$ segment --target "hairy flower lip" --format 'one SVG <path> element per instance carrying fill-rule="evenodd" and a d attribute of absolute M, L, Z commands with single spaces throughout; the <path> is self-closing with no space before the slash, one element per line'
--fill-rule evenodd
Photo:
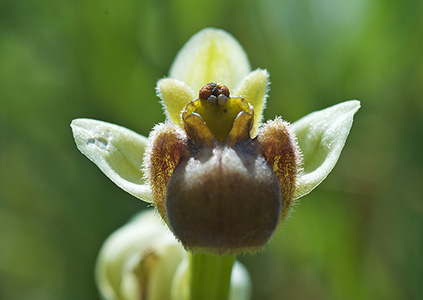
<path fill-rule="evenodd" d="M 166 202 L 166 213 L 169 224 L 172 230 L 185 247 L 191 250 L 200 250 L 217 253 L 235 253 L 249 251 L 254 251 L 263 247 L 274 233 L 280 221 L 281 208 L 280 189 L 278 181 L 272 168 L 263 156 L 255 150 L 259 146 L 252 140 L 248 147 L 244 145 L 230 146 L 221 144 L 212 148 L 204 149 L 192 156 L 182 158 L 170 179 L 167 187 Z M 255 204 L 260 201 L 259 205 Z"/>

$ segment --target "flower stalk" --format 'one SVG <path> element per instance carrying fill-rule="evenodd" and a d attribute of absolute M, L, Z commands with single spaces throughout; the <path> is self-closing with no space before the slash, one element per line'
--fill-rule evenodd
<path fill-rule="evenodd" d="M 205 300 L 224 300 L 228 299 L 230 287 L 232 267 L 235 261 L 235 255 L 223 255 L 221 256 L 209 253 L 200 253 L 202 252 L 195 253 L 189 252 L 189 265 L 191 277 L 190 280 L 190 300 L 200 299 Z"/>

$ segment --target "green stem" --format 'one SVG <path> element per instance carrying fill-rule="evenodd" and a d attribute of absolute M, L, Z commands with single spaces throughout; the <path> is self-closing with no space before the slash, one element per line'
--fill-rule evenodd
<path fill-rule="evenodd" d="M 195 254 L 191 253 L 189 254 L 190 274 L 191 272 L 190 288 L 190 300 L 224 300 L 228 299 L 232 267 L 235 260 L 235 256 L 220 256 L 212 254 L 200 253 Z"/>

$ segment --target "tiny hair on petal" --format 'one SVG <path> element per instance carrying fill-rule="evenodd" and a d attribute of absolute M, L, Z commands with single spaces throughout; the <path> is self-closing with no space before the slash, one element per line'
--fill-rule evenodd
<path fill-rule="evenodd" d="M 146 179 L 151 185 L 153 197 L 157 209 L 165 222 L 167 219 L 166 214 L 165 201 L 167 189 L 167 185 L 174 170 L 182 157 L 187 155 L 187 138 L 185 132 L 176 125 L 170 122 L 166 122 L 155 126 L 149 136 L 150 142 L 146 150 L 144 158 L 144 172 Z"/>
<path fill-rule="evenodd" d="M 302 156 L 294 133 L 290 128 L 290 124 L 279 117 L 263 124 L 258 135 L 258 140 L 260 144 L 260 150 L 272 167 L 279 181 L 281 192 L 282 209 L 281 216 L 281 225 L 286 218 L 294 196 L 297 182 L 297 175 L 301 172 Z"/>

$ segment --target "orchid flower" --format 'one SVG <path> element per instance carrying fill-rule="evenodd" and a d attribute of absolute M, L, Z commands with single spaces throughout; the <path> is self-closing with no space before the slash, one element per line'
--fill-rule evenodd
<path fill-rule="evenodd" d="M 204 29 L 192 37 L 178 54 L 170 70 L 169 77 L 159 81 L 157 87 L 158 95 L 162 100 L 167 118 L 166 122 L 156 126 L 147 138 L 125 128 L 100 121 L 88 119 L 76 119 L 71 124 L 78 149 L 97 165 L 110 179 L 127 192 L 147 202 L 153 202 L 159 213 L 183 245 L 189 249 L 207 249 L 218 253 L 260 249 L 267 242 L 288 214 L 292 201 L 306 195 L 325 179 L 337 162 L 353 122 L 353 116 L 360 106 L 359 101 L 354 100 L 341 103 L 309 115 L 290 125 L 280 118 L 261 124 L 262 112 L 266 102 L 269 83 L 268 71 L 260 69 L 250 72 L 250 66 L 246 54 L 236 40 L 224 31 L 216 29 Z"/>
<path fill-rule="evenodd" d="M 223 30 L 207 28 L 194 35 L 180 51 L 170 69 L 169 76 L 157 82 L 157 94 L 161 99 L 166 116 L 166 121 L 154 127 L 148 138 L 120 126 L 92 119 L 75 119 L 71 125 L 78 149 L 99 167 L 101 171 L 126 192 L 148 203 L 152 203 L 164 222 L 184 248 L 194 253 L 210 253 L 223 256 L 257 251 L 263 248 L 286 220 L 293 202 L 310 192 L 320 184 L 334 168 L 344 146 L 352 125 L 354 115 L 360 107 L 360 102 L 356 100 L 347 101 L 310 114 L 291 124 L 279 118 L 262 123 L 262 117 L 269 88 L 269 73 L 262 68 L 252 71 L 246 53 L 235 39 Z M 229 261 L 229 272 L 234 261 Z"/>

